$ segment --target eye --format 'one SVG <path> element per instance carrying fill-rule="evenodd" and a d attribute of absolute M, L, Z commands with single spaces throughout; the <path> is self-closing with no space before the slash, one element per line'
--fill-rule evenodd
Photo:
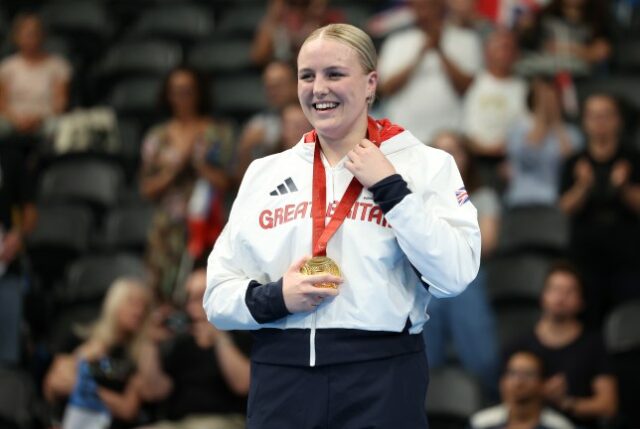
<path fill-rule="evenodd" d="M 314 76 L 313 75 L 312 73 L 303 73 L 299 75 L 299 80 L 305 81 L 306 82 L 310 82 L 312 81 Z"/>
<path fill-rule="evenodd" d="M 340 72 L 334 71 L 332 71 L 328 73 L 328 78 L 332 80 L 337 80 L 344 76 L 344 74 Z"/>

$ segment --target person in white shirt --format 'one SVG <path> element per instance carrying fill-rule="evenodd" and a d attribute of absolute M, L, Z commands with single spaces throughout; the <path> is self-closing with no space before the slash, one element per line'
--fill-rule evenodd
<path fill-rule="evenodd" d="M 56 117 L 64 112 L 67 107 L 69 99 L 69 85 L 72 71 L 69 63 L 62 57 L 47 53 L 43 46 L 45 35 L 42 23 L 38 16 L 31 13 L 18 15 L 14 21 L 13 38 L 18 51 L 0 62 L 0 135 L 16 134 L 43 134 L 48 137 L 53 134 L 57 125 Z"/>
<path fill-rule="evenodd" d="M 520 428 L 543 429 L 573 429 L 574 425 L 566 417 L 545 405 L 545 364 L 541 357 L 526 349 L 521 349 L 513 352 L 508 358 L 505 369 L 500 381 L 502 404 L 479 411 L 470 418 L 469 429 L 497 429 Z"/>
<path fill-rule="evenodd" d="M 383 98 L 385 111 L 391 120 L 407 127 L 423 142 L 429 142 L 438 131 L 443 129 L 460 130 L 462 103 L 462 98 L 471 83 L 474 75 L 482 68 L 482 43 L 475 31 L 445 22 L 445 6 L 442 0 L 410 0 L 416 19 L 416 26 L 392 35 L 382 44 L 379 66 L 380 82 L 379 91 Z"/>
<path fill-rule="evenodd" d="M 250 389 L 247 416 L 248 429 L 332 427 L 340 428 L 387 427 L 415 429 L 428 427 L 424 406 L 429 375 L 421 332 L 428 317 L 426 311 L 431 297 L 451 297 L 461 293 L 479 272 L 480 238 L 477 216 L 451 155 L 424 145 L 411 133 L 387 120 L 376 120 L 367 115 L 377 87 L 376 57 L 373 42 L 362 30 L 347 24 L 334 24 L 315 30 L 303 44 L 298 59 L 298 99 L 313 128 L 293 148 L 252 162 L 245 174 L 227 224 L 209 257 L 204 305 L 209 320 L 219 329 L 254 330 Z"/>
<path fill-rule="evenodd" d="M 486 69 L 477 75 L 464 100 L 464 130 L 470 140 L 472 150 L 476 155 L 490 157 L 501 157 L 505 155 L 506 145 L 506 137 L 510 127 L 520 118 L 526 114 L 527 82 L 513 74 L 513 66 L 517 57 L 517 47 L 515 38 L 509 30 L 502 29 L 494 31 L 487 41 L 485 49 Z"/>

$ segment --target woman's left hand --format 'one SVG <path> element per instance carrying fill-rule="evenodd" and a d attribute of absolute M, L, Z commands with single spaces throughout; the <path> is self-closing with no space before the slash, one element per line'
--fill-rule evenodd
<path fill-rule="evenodd" d="M 358 145 L 347 154 L 348 159 L 345 163 L 346 167 L 366 189 L 378 182 L 396 173 L 395 169 L 379 148 L 374 143 L 364 138 Z"/>

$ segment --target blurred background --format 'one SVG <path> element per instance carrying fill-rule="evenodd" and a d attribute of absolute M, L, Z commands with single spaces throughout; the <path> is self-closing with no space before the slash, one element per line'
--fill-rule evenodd
<path fill-rule="evenodd" d="M 455 158 L 478 214 L 483 240 L 483 263 L 478 277 L 465 293 L 452 300 L 431 300 L 425 334 L 432 376 L 426 407 L 433 428 L 545 427 L 640 428 L 640 203 L 640 2 L 631 0 L 1 0 L 0 5 L 0 428 L 243 428 L 249 382 L 250 334 L 218 331 L 207 322 L 202 310 L 207 255 L 221 230 L 242 177 L 251 160 L 293 147 L 310 127 L 297 101 L 296 53 L 308 33 L 327 23 L 348 22 L 368 31 L 379 51 L 379 86 L 372 116 L 392 119 L 427 144 L 449 152 Z"/>

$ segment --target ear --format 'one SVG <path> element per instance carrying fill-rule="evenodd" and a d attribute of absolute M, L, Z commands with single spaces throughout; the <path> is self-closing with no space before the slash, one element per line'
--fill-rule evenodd
<path fill-rule="evenodd" d="M 367 76 L 367 94 L 370 94 L 371 96 L 375 96 L 378 82 L 378 75 L 377 71 L 371 71 Z"/>

